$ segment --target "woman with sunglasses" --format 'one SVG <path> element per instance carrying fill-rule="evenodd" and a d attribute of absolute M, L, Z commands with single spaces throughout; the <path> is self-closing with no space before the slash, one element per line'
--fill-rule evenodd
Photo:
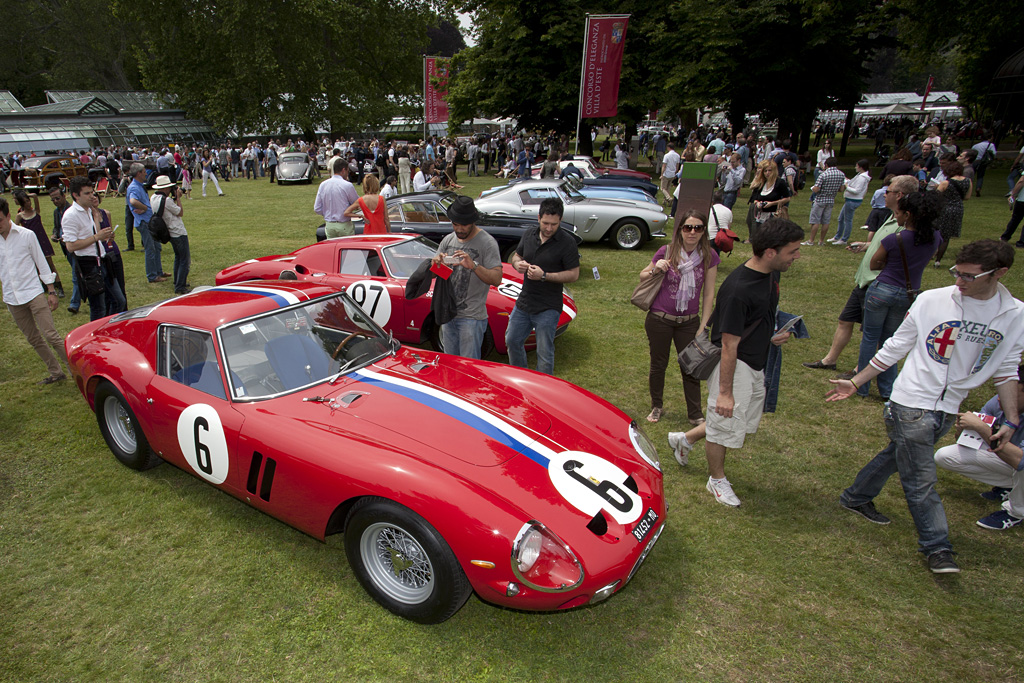
<path fill-rule="evenodd" d="M 899 199 L 895 212 L 895 219 L 903 229 L 884 238 L 871 260 L 870 269 L 881 271 L 868 288 L 865 296 L 861 344 L 859 354 L 858 368 L 865 368 L 877 351 L 893 334 L 902 322 L 912 301 L 907 291 L 920 291 L 922 273 L 932 257 L 941 239 L 936 223 L 943 209 L 943 197 L 935 192 L 905 194 Z M 877 377 L 878 389 L 882 398 L 888 400 L 897 374 L 895 364 Z M 856 391 L 863 398 L 868 395 L 869 382 L 865 382 Z"/>
<path fill-rule="evenodd" d="M 720 259 L 711 246 L 707 231 L 707 217 L 699 211 L 689 209 L 682 217 L 675 230 L 670 244 L 659 248 L 651 263 L 640 272 L 641 282 L 650 278 L 657 272 L 666 274 L 645 321 L 645 330 L 648 336 L 650 353 L 649 387 L 652 408 L 646 420 L 656 424 L 663 414 L 663 396 L 666 370 L 669 364 L 671 347 L 673 342 L 677 353 L 682 351 L 706 325 L 713 309 L 717 269 Z M 689 422 L 695 426 L 704 422 L 699 381 L 682 375 Z"/>

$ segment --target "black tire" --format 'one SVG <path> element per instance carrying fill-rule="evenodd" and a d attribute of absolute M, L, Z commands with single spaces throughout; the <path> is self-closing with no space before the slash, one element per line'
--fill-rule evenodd
<path fill-rule="evenodd" d="M 100 430 L 108 446 L 118 460 L 127 467 L 140 471 L 149 469 L 161 463 L 161 459 L 152 451 L 136 417 L 124 398 L 110 382 L 102 381 L 97 387 L 94 400 L 95 412 Z"/>
<path fill-rule="evenodd" d="M 511 263 L 512 257 L 516 252 L 518 245 L 510 245 L 502 256 L 502 261 L 506 263 Z"/>
<path fill-rule="evenodd" d="M 383 498 L 370 497 L 361 500 L 351 510 L 346 521 L 344 544 L 349 562 L 359 582 L 374 600 L 396 615 L 424 625 L 444 622 L 461 608 L 473 590 L 449 546 L 433 527 L 410 509 Z"/>
<path fill-rule="evenodd" d="M 628 218 L 621 220 L 614 225 L 610 232 L 611 241 L 617 249 L 632 250 L 636 250 L 641 248 L 646 241 L 647 230 L 643 222 L 636 219 Z"/>
<path fill-rule="evenodd" d="M 439 352 L 444 352 L 443 342 L 441 338 L 441 329 L 439 325 L 435 324 L 431 317 L 427 339 L 432 349 Z M 495 340 L 490 326 L 488 326 L 485 332 L 484 338 L 481 347 L 481 359 L 487 359 L 495 349 Z"/>

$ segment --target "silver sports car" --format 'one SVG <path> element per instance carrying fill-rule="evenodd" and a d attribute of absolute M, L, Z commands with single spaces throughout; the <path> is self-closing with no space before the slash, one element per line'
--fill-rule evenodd
<path fill-rule="evenodd" d="M 520 181 L 490 193 L 476 200 L 477 209 L 492 215 L 537 216 L 541 200 L 552 197 L 562 200 L 564 207 L 563 221 L 575 226 L 577 235 L 584 241 L 594 242 L 608 239 L 617 247 L 623 249 L 639 249 L 648 239 L 664 237 L 669 218 L 660 208 L 648 202 L 623 199 L 589 199 L 563 180 L 544 179 Z"/>

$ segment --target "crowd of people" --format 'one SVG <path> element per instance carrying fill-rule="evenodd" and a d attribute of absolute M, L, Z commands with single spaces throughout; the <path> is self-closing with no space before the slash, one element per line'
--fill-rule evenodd
<path fill-rule="evenodd" d="M 678 180 L 686 163 L 714 164 L 717 189 L 710 210 L 688 210 L 678 218 L 669 243 L 660 247 L 639 274 L 640 282 L 655 281 L 657 290 L 643 323 L 649 346 L 650 423 L 666 418 L 665 381 L 672 357 L 703 335 L 722 357 L 707 381 L 708 398 L 702 406 L 700 381 L 682 372 L 688 430 L 669 433 L 669 445 L 680 465 L 687 466 L 693 445 L 704 440 L 708 469 L 707 491 L 720 503 L 737 508 L 742 503 L 725 472 L 727 451 L 742 448 L 778 391 L 779 350 L 803 325 L 777 309 L 783 274 L 801 257 L 800 247 L 844 246 L 862 257 L 827 353 L 804 367 L 837 371 L 839 356 L 861 324 L 857 366 L 835 377 L 828 401 L 869 395 L 871 380 L 886 404 L 884 421 L 891 442 L 866 465 L 840 497 L 840 505 L 877 524 L 890 522 L 872 502 L 889 477 L 898 471 L 929 569 L 936 573 L 957 573 L 942 503 L 935 489 L 937 465 L 993 486 L 985 495 L 1002 506 L 977 522 L 986 529 L 1010 529 L 1024 521 L 1023 403 L 1024 306 L 1000 282 L 1015 261 L 1011 240 L 1024 216 L 1024 148 L 1014 161 L 1008 184 L 1011 219 L 1000 240 L 978 240 L 956 250 L 952 286 L 921 292 L 922 275 L 928 266 L 940 267 L 948 245 L 960 235 L 966 201 L 978 194 L 985 169 L 994 157 L 993 135 L 981 130 L 979 144 L 962 149 L 938 128 L 910 134 L 879 171 L 882 187 L 871 194 L 865 241 L 852 240 L 856 212 L 867 198 L 873 163 L 859 159 L 849 177 L 840 169 L 828 128 L 814 157 L 796 155 L 790 142 L 756 132 L 658 130 L 641 144 L 659 179 L 662 199 L 674 214 L 679 198 Z M 222 195 L 221 181 L 265 179 L 274 183 L 280 154 L 300 152 L 329 177 L 319 185 L 313 209 L 325 219 L 328 238 L 352 233 L 352 218 L 363 216 L 368 233 L 389 231 L 386 200 L 397 193 L 459 186 L 457 167 L 465 162 L 467 174 L 527 175 L 538 158 L 548 166 L 568 152 L 567 136 L 519 134 L 398 143 L 323 140 L 149 150 L 107 149 L 81 155 L 80 162 L 101 168 L 115 194 L 124 194 L 126 251 L 134 251 L 134 230 L 140 233 L 147 281 L 158 284 L 172 278 L 175 293 L 189 292 L 190 247 L 183 219 L 193 177 L 200 175 Z M 48 188 L 54 208 L 54 230 L 49 236 L 42 225 L 38 197 L 17 189 L 13 207 L 0 197 L 0 229 L 4 300 L 19 327 L 47 367 L 46 385 L 64 379 L 62 347 L 51 317 L 65 291 L 53 265 L 54 243 L 60 244 L 73 274 L 68 310 L 75 314 L 85 299 L 92 321 L 128 308 L 117 227 L 91 180 L 81 176 Z M 579 251 L 558 229 L 564 210 L 559 200 L 547 199 L 539 207 L 538 225 L 524 235 L 510 262 L 525 279 L 505 335 L 511 364 L 526 367 L 525 341 L 535 333 L 538 371 L 554 373 L 554 342 L 563 285 L 579 278 Z M 495 239 L 476 226 L 479 214 L 471 198 L 458 196 L 447 211 L 454 229 L 441 243 L 431 265 L 450 274 L 434 296 L 450 303 L 440 331 L 445 352 L 479 358 L 487 326 L 486 293 L 501 281 L 501 261 Z M 730 227 L 736 201 L 747 191 L 750 259 L 736 267 L 716 290 L 719 255 L 716 233 Z M 958 411 L 968 392 L 991 379 L 998 391 L 980 416 Z M 958 443 L 935 452 L 935 443 L 954 425 L 979 435 L 980 448 Z M 809 186 L 809 235 L 792 218 L 792 199 Z M 629 157 L 626 142 L 606 140 L 601 151 Z M 173 273 L 164 272 L 160 255 L 164 242 L 174 251 Z M 835 237 L 828 239 L 833 209 L 843 193 Z"/>

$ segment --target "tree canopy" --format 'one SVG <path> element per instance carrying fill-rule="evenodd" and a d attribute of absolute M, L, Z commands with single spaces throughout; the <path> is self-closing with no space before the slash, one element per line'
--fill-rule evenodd
<path fill-rule="evenodd" d="M 880 0 L 849 0 L 844 3 L 827 3 L 820 0 L 676 0 L 671 3 L 629 0 L 615 10 L 631 14 L 621 80 L 619 121 L 629 124 L 639 121 L 648 109 L 665 109 L 677 115 L 700 108 L 724 108 L 735 126 L 753 112 L 779 121 L 790 130 L 808 129 L 817 110 L 853 106 L 860 98 L 868 73 L 865 63 L 875 49 L 892 42 L 884 28 L 891 17 Z M 479 44 L 455 56 L 449 96 L 454 118 L 461 120 L 479 114 L 513 116 L 527 128 L 571 130 L 575 125 L 585 13 L 604 9 L 596 3 L 574 0 L 554 6 L 534 0 L 462 0 L 459 9 L 475 13 Z"/>
<path fill-rule="evenodd" d="M 290 0 L 115 0 L 116 16 L 140 25 L 138 58 L 146 88 L 176 95 L 176 105 L 205 118 L 223 131 L 276 130 L 292 125 L 309 132 L 323 125 L 332 130 L 356 129 L 381 123 L 403 111 L 403 101 L 418 96 L 422 74 L 422 55 L 428 45 L 427 28 L 437 24 L 438 15 L 422 0 Z"/>

